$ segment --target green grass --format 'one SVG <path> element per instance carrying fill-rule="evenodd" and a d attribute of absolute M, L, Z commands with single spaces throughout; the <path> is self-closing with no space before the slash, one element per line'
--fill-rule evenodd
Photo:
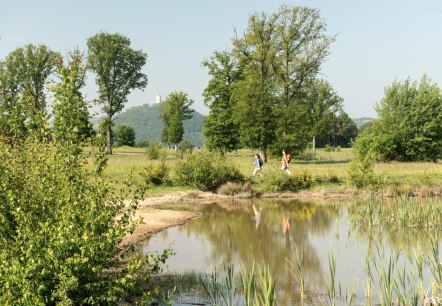
<path fill-rule="evenodd" d="M 383 179 L 383 188 L 392 195 L 413 193 L 414 189 L 419 188 L 424 190 L 422 194 L 426 193 L 425 188 L 429 189 L 428 194 L 434 193 L 435 188 L 439 193 L 442 185 L 442 163 L 420 162 L 407 163 L 399 162 L 377 163 L 373 171 Z M 352 149 L 343 149 L 333 152 L 328 152 L 323 149 L 317 149 L 316 160 L 302 160 L 293 158 L 290 167 L 291 172 L 309 170 L 317 182 L 315 186 L 330 190 L 337 189 L 341 186 L 346 184 L 347 174 L 354 156 Z M 131 171 L 137 176 L 145 166 L 151 163 L 158 164 L 160 160 L 149 160 L 145 152 L 145 148 L 118 147 L 114 149 L 114 154 L 109 156 L 108 165 L 105 173 L 110 182 L 121 184 Z M 258 151 L 247 149 L 243 149 L 236 152 L 231 152 L 226 155 L 249 180 L 254 170 L 254 156 Z M 275 157 L 269 157 L 262 170 L 264 178 L 258 176 L 253 183 L 253 189 L 264 190 L 266 178 L 281 173 L 280 166 L 280 156 Z M 173 149 L 169 149 L 165 160 L 173 180 L 174 169 L 179 157 Z M 156 187 L 149 191 L 153 194 L 159 194 L 170 191 L 180 190 L 184 187 L 172 187 Z M 183 188 L 190 190 L 192 188 Z"/>

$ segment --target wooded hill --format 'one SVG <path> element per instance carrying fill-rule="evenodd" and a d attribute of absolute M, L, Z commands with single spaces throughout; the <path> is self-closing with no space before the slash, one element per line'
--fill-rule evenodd
<path fill-rule="evenodd" d="M 160 118 L 160 104 L 148 105 L 150 104 L 144 104 L 144 105 L 132 107 L 127 109 L 117 116 L 115 123 L 115 127 L 120 124 L 124 124 L 132 127 L 135 129 L 136 137 L 136 143 L 148 141 L 159 141 L 163 127 L 163 124 Z M 202 147 L 204 138 L 202 131 L 202 128 L 204 117 L 203 115 L 195 111 L 192 118 L 184 121 L 184 140 L 188 140 L 195 146 Z M 369 121 L 373 120 L 373 118 L 366 117 L 362 118 L 351 119 L 354 121 L 358 128 Z"/>
<path fill-rule="evenodd" d="M 135 142 L 138 143 L 148 141 L 159 141 L 161 137 L 161 133 L 163 128 L 163 124 L 160 118 L 160 104 L 149 105 L 148 103 L 143 105 L 129 108 L 117 116 L 115 120 L 115 125 L 124 124 L 132 127 L 135 129 L 136 137 Z M 183 121 L 184 129 L 184 134 L 183 139 L 192 143 L 192 145 L 200 147 L 203 145 L 203 139 L 202 128 L 204 116 L 195 111 L 191 119 Z"/>

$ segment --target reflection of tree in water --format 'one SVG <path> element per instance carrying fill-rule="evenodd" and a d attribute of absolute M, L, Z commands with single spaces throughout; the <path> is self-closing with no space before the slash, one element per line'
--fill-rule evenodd
<path fill-rule="evenodd" d="M 254 200 L 240 203 L 220 203 L 207 207 L 204 213 L 205 217 L 196 220 L 186 227 L 188 235 L 192 234 L 203 237 L 212 243 L 212 252 L 211 256 L 213 264 L 218 270 L 225 261 L 232 260 L 240 262 L 249 269 L 254 261 L 258 264 L 268 264 L 272 271 L 278 278 L 278 287 L 287 292 L 298 287 L 297 282 L 288 269 L 287 259 L 295 264 L 295 251 L 303 249 L 306 275 L 306 288 L 315 288 L 323 282 L 324 277 L 318 257 L 309 239 L 312 234 L 321 234 L 331 229 L 333 217 L 338 211 L 331 206 L 317 206 L 311 203 Z M 254 219 L 253 205 L 259 210 L 261 215 L 258 228 Z M 288 218 L 290 225 L 290 229 L 287 233 L 283 233 L 283 222 Z"/>

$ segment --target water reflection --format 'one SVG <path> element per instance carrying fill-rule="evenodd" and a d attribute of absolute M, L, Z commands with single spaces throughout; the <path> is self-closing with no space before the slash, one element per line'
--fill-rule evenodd
<path fill-rule="evenodd" d="M 299 305 L 299 292 L 298 275 L 286 261 L 295 263 L 296 251 L 302 250 L 304 255 L 305 286 L 306 304 L 315 304 L 314 300 L 326 293 L 324 277 L 329 275 L 328 255 L 331 247 L 336 257 L 337 279 L 343 288 L 355 287 L 355 281 L 362 285 L 356 285 L 357 303 L 364 301 L 364 284 L 368 278 L 365 271 L 365 259 L 376 249 L 381 248 L 387 250 L 385 254 L 389 256 L 392 249 L 396 254 L 404 250 L 412 255 L 411 246 L 419 243 L 424 251 L 430 247 L 428 231 L 390 229 L 381 226 L 368 227 L 348 222 L 347 206 L 318 204 L 304 202 L 288 201 L 250 200 L 215 203 L 204 207 L 202 217 L 186 225 L 169 229 L 153 237 L 141 245 L 141 251 L 145 253 L 162 250 L 170 245 L 177 254 L 168 260 L 169 271 L 181 273 L 186 271 L 211 272 L 216 269 L 221 272 L 226 262 L 235 262 L 237 271 L 243 267 L 249 270 L 254 262 L 268 266 L 277 279 L 277 297 L 281 305 Z"/>

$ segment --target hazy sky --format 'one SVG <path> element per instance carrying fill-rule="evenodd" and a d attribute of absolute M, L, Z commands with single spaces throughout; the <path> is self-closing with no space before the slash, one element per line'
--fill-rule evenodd
<path fill-rule="evenodd" d="M 442 0 L 321 0 L 288 1 L 272 0 L 128 0 L 124 1 L 98 0 L 55 1 L 43 0 L 36 1 L 0 0 L 0 60 L 16 48 L 28 43 L 38 44 L 43 43 L 64 54 L 76 47 L 86 52 L 86 39 L 99 31 L 118 32 L 130 38 L 133 48 L 142 50 L 148 54 L 148 61 L 144 71 L 150 80 L 145 91 L 135 91 L 129 98 L 128 106 L 135 106 L 154 102 L 158 93 L 164 98 L 172 91 L 185 91 L 195 101 L 194 108 L 200 112 L 208 113 L 203 104 L 202 92 L 209 79 L 206 69 L 201 66 L 202 61 L 210 57 L 215 50 L 230 49 L 235 27 L 240 34 L 245 28 L 250 14 L 263 11 L 269 13 L 276 11 L 282 4 L 307 6 L 320 9 L 321 15 L 327 23 L 328 34 L 337 36 L 336 42 L 331 47 L 331 54 L 322 67 L 322 73 L 344 100 L 345 110 L 352 118 L 375 115 L 374 106 L 383 96 L 384 87 L 396 79 L 403 80 L 407 78 L 418 79 L 425 73 L 442 87 Z M 89 100 L 97 97 L 94 77 L 90 74 L 84 93 Z"/>

